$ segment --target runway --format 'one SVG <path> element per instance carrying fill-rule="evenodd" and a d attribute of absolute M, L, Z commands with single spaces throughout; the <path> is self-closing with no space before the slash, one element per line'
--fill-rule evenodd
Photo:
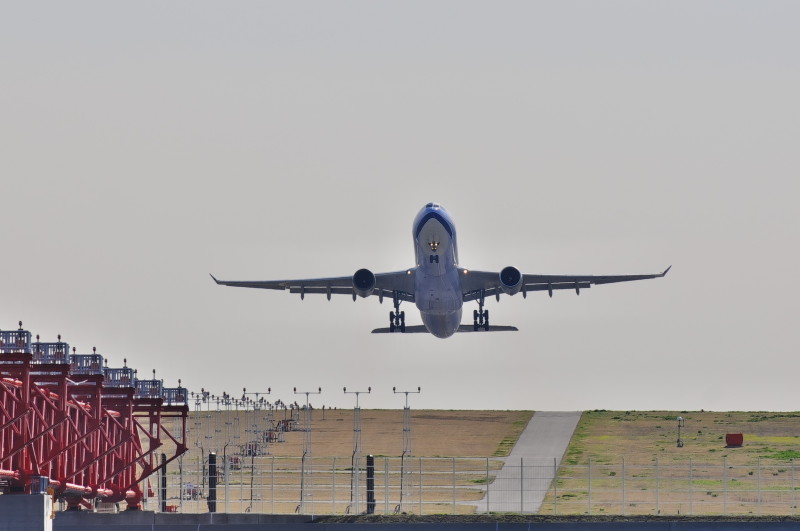
<path fill-rule="evenodd" d="M 581 416 L 581 412 L 547 412 L 541 411 L 534 414 L 509 455 L 504 459 L 505 463 L 491 484 L 487 485 L 487 491 L 483 499 L 475 503 L 478 513 L 487 511 L 496 512 L 520 512 L 533 513 L 538 512 L 569 443 L 571 437 Z"/>

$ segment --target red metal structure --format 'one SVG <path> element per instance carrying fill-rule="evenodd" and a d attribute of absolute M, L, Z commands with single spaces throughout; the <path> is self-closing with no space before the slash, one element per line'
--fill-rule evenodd
<path fill-rule="evenodd" d="M 107 368 L 100 354 L 69 354 L 69 346 L 60 340 L 50 343 L 31 342 L 31 335 L 21 324 L 18 331 L 0 331 L 0 490 L 7 494 L 33 492 L 49 483 L 57 497 L 66 501 L 71 508 L 90 507 L 94 500 L 113 502 L 126 501 L 129 509 L 139 508 L 143 495 L 140 484 L 144 479 L 187 451 L 185 443 L 188 410 L 186 389 L 182 388 L 164 388 L 161 380 L 137 380 L 133 368 Z M 164 462 L 158 462 L 156 451 L 168 456 Z"/>

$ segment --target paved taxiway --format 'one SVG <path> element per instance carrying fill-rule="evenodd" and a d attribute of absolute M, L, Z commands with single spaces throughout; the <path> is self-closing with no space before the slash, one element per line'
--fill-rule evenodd
<path fill-rule="evenodd" d="M 483 499 L 475 503 L 478 513 L 488 510 L 494 512 L 538 512 L 574 431 L 581 416 L 581 412 L 547 412 L 541 411 L 534 414 L 493 482 L 489 486 L 489 492 Z"/>

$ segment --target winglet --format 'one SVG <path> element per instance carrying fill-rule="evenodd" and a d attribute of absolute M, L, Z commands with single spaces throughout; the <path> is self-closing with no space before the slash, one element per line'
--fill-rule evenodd
<path fill-rule="evenodd" d="M 665 271 L 658 276 L 663 277 L 668 273 L 672 266 L 671 264 L 669 267 L 664 270 Z"/>
<path fill-rule="evenodd" d="M 213 275 L 214 274 L 210 274 L 211 278 L 215 281 L 215 283 L 219 285 L 220 283 L 221 282 L 217 280 Z"/>

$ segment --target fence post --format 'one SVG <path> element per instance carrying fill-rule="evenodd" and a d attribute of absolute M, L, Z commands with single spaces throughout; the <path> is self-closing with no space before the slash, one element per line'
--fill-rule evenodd
<path fill-rule="evenodd" d="M 592 477 L 591 460 L 591 456 L 588 459 L 587 471 L 588 477 L 588 497 L 587 495 L 588 505 L 587 514 L 591 515 L 592 503 Z"/>
<path fill-rule="evenodd" d="M 230 482 L 229 475 L 229 462 L 230 458 L 227 454 L 227 449 L 226 446 L 223 450 L 223 475 L 225 483 L 224 488 L 224 495 L 225 499 L 224 504 L 224 509 L 225 513 L 229 513 L 229 507 L 228 503 L 229 497 L 229 486 Z"/>
<path fill-rule="evenodd" d="M 627 515 L 626 493 L 625 486 L 625 474 L 626 476 L 625 459 L 623 455 L 622 460 L 622 465 L 621 472 L 622 476 L 621 481 L 622 481 L 621 485 L 622 491 L 622 511 L 623 515 Z"/>
<path fill-rule="evenodd" d="M 728 471 L 727 462 L 727 457 L 723 457 L 723 514 L 726 515 L 728 514 L 727 508 L 728 494 L 728 476 L 727 469 Z"/>
<path fill-rule="evenodd" d="M 271 514 L 274 514 L 275 492 L 274 485 L 275 487 L 275 471 L 274 466 L 275 458 L 274 454 L 271 458 Z"/>
<path fill-rule="evenodd" d="M 162 513 L 167 511 L 167 467 L 166 454 L 162 452 L 161 457 L 161 466 L 162 466 L 160 475 L 161 479 L 160 491 L 161 505 L 161 511 Z"/>
<path fill-rule="evenodd" d="M 486 513 L 488 514 L 490 511 L 490 491 L 489 468 L 489 458 L 487 457 L 485 462 L 486 468 L 485 482 L 486 488 Z"/>
<path fill-rule="evenodd" d="M 557 488 L 558 479 L 557 470 L 557 458 L 553 457 L 553 490 L 554 494 L 553 496 L 553 500 L 554 508 L 553 506 L 554 515 L 558 515 L 557 508 L 558 491 Z"/>
<path fill-rule="evenodd" d="M 660 514 L 660 505 L 659 501 L 660 485 L 660 473 L 659 462 L 658 458 L 655 459 L 656 475 L 656 514 Z"/>
<path fill-rule="evenodd" d="M 375 469 L 374 462 L 374 456 L 370 453 L 367 457 L 366 469 L 367 475 L 367 501 L 366 514 L 374 514 L 375 510 L 375 488 L 374 473 Z"/>
<path fill-rule="evenodd" d="M 520 512 L 522 513 L 524 510 L 524 458 L 520 457 Z"/>
<path fill-rule="evenodd" d="M 210 513 L 216 513 L 216 507 L 217 474 L 216 469 L 216 453 L 212 452 L 208 455 L 209 468 L 208 466 L 209 477 L 208 479 L 209 491 L 207 501 L 208 508 Z"/>
<path fill-rule="evenodd" d="M 419 479 L 419 514 L 422 515 L 423 513 L 423 474 L 422 457 L 419 457 L 419 475 L 418 473 Z"/>
<path fill-rule="evenodd" d="M 384 514 L 387 515 L 389 514 L 389 470 L 388 457 L 384 455 L 384 471 L 385 503 L 385 507 Z"/>
<path fill-rule="evenodd" d="M 755 514 L 760 515 L 761 513 L 762 494 L 761 489 L 761 459 L 759 456 L 757 459 L 757 513 Z"/>
<path fill-rule="evenodd" d="M 791 461 L 792 463 L 792 494 L 793 492 L 792 516 L 796 515 L 797 511 L 797 498 L 796 475 L 796 459 L 793 458 Z"/>
<path fill-rule="evenodd" d="M 455 514 L 456 512 L 456 464 L 455 457 L 452 457 L 452 513 Z"/>
<path fill-rule="evenodd" d="M 693 514 L 693 468 L 692 459 L 690 456 L 689 461 L 689 510 L 688 514 L 691 515 Z"/>
<path fill-rule="evenodd" d="M 332 466 L 331 470 L 332 484 L 332 497 L 331 495 L 332 501 L 331 514 L 336 514 L 335 504 L 336 492 L 336 469 L 335 467 L 336 457 L 332 457 Z"/>

